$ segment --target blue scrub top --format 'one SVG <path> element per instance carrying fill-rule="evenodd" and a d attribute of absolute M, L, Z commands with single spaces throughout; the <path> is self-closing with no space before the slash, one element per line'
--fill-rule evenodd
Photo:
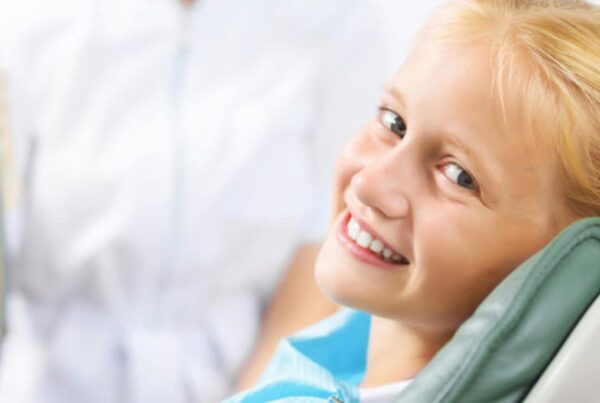
<path fill-rule="evenodd" d="M 359 403 L 358 388 L 365 374 L 369 333 L 371 316 L 363 312 L 351 310 L 345 310 L 316 324 L 297 334 L 284 340 L 279 344 L 274 357 L 254 388 L 234 396 L 224 402 L 231 403 L 262 403 L 275 400 L 279 402 L 330 402 Z"/>

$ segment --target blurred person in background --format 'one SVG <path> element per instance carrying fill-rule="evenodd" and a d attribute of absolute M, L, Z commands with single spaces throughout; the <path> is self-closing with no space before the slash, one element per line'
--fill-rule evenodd
<path fill-rule="evenodd" d="M 2 0 L 0 7 L 0 66 L 7 84 L 11 161 L 2 160 L 5 185 L 17 195 L 3 209 L 9 275 L 8 332 L 3 341 L 0 365 L 0 401 L 4 403 L 115 402 L 215 402 L 230 392 L 234 381 L 247 382 L 266 361 L 277 339 L 327 315 L 337 308 L 322 298 L 313 282 L 314 244 L 325 234 L 332 167 L 337 149 L 376 106 L 377 84 L 383 80 L 385 63 L 379 29 L 366 3 L 357 0 L 303 1 L 179 0 Z M 261 311 L 276 286 L 274 298 L 261 323 Z M 238 375 L 256 345 L 256 352 L 242 376 Z"/>

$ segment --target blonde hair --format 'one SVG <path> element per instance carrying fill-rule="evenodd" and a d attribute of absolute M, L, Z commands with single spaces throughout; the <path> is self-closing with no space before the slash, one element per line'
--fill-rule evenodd
<path fill-rule="evenodd" d="M 506 118 L 506 98 L 516 99 L 529 127 L 539 132 L 541 127 L 536 121 L 554 129 L 544 135 L 554 149 L 563 183 L 566 200 L 573 211 L 580 216 L 600 215 L 600 7 L 584 1 L 552 0 L 459 0 L 450 2 L 440 9 L 429 25 L 439 36 L 467 43 L 485 43 L 491 45 L 496 71 L 495 81 L 503 110 Z"/>

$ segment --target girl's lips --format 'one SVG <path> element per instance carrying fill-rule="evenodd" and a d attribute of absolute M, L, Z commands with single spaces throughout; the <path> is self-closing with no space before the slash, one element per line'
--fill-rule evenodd
<path fill-rule="evenodd" d="M 340 243 L 352 256 L 361 261 L 375 267 L 388 270 L 397 269 L 405 265 L 402 265 L 384 261 L 380 256 L 369 250 L 362 247 L 354 242 L 349 236 L 347 232 L 347 226 L 352 214 L 348 212 L 341 221 L 337 229 L 337 238 Z"/>

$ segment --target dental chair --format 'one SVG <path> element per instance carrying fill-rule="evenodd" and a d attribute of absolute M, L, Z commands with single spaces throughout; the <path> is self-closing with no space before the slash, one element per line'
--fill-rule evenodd
<path fill-rule="evenodd" d="M 597 297 L 594 303 L 587 311 L 540 379 L 535 385 L 525 401 L 527 403 L 537 403 L 541 402 L 550 403 L 579 402 L 600 402 L 600 297 Z"/>
<path fill-rule="evenodd" d="M 516 269 L 493 291 L 456 333 L 452 340 L 438 353 L 430 363 L 398 397 L 396 401 L 400 403 L 486 403 L 490 402 L 563 403 L 600 403 L 600 218 L 591 218 L 576 222 L 563 231 L 547 246 Z"/>

